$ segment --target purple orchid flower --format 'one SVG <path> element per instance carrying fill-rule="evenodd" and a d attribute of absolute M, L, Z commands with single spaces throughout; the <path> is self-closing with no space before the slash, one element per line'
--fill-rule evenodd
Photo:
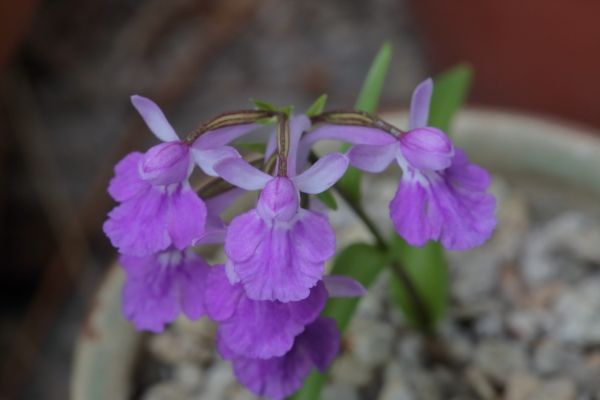
<path fill-rule="evenodd" d="M 312 288 L 308 297 L 297 302 L 263 301 L 248 298 L 241 284 L 230 284 L 223 266 L 217 266 L 212 268 L 208 276 L 204 296 L 204 302 L 208 317 L 218 322 L 217 340 L 239 357 L 264 359 L 282 356 L 292 348 L 295 337 L 304 331 L 305 326 L 313 322 L 322 311 L 329 296 L 342 297 L 356 297 L 364 295 L 365 289 L 357 282 L 345 276 L 329 276 Z"/>
<path fill-rule="evenodd" d="M 417 87 L 412 96 L 409 131 L 396 137 L 375 128 L 337 125 L 324 125 L 313 132 L 305 139 L 310 143 L 323 139 L 338 139 L 354 143 L 348 154 L 352 165 L 367 172 L 382 172 L 395 159 L 403 172 L 398 189 L 389 206 L 391 219 L 397 232 L 411 245 L 422 246 L 429 240 L 439 240 L 445 248 L 456 250 L 463 250 L 478 246 L 490 237 L 496 224 L 494 197 L 486 192 L 491 182 L 489 173 L 477 165 L 470 163 L 462 150 L 455 149 L 447 135 L 439 129 L 427 126 L 430 101 L 433 88 L 433 81 L 429 78 Z"/>
<path fill-rule="evenodd" d="M 289 396 L 299 389 L 310 372 L 315 367 L 323 373 L 339 351 L 340 337 L 334 320 L 327 318 L 318 318 L 311 324 L 307 326 L 303 333 L 297 336 L 290 351 L 280 357 L 275 357 L 268 359 L 261 359 L 241 357 L 236 356 L 223 342 L 218 342 L 219 352 L 223 357 L 232 361 L 234 372 L 238 380 L 256 395 L 275 400 L 280 400 Z"/>
<path fill-rule="evenodd" d="M 219 163 L 213 168 L 223 179 L 245 190 L 262 190 L 255 208 L 234 218 L 229 226 L 225 242 L 225 250 L 228 257 L 228 275 L 231 282 L 241 282 L 249 298 L 256 300 L 298 301 L 308 297 L 311 289 L 323 276 L 325 261 L 334 255 L 335 247 L 335 234 L 325 215 L 313 211 L 300 208 L 300 191 L 310 194 L 318 194 L 328 189 L 343 175 L 348 165 L 347 156 L 340 154 L 330 154 L 322 158 L 301 174 L 296 175 L 297 148 L 301 133 L 311 125 L 307 117 L 301 116 L 292 119 L 290 126 L 290 148 L 287 160 L 287 169 L 289 176 L 271 176 L 255 168 L 240 158 L 229 158 Z"/>
<path fill-rule="evenodd" d="M 202 258 L 189 250 L 185 251 L 173 249 L 147 256 L 140 257 L 128 255 L 122 255 L 120 261 L 126 272 L 127 278 L 123 290 L 123 312 L 127 319 L 133 322 L 137 329 L 158 332 L 163 331 L 165 324 L 173 322 L 182 311 L 190 320 L 196 320 L 205 314 L 203 299 L 203 294 L 207 275 L 211 269 Z"/>
<path fill-rule="evenodd" d="M 104 231 L 121 253 L 139 256 L 144 256 L 173 247 L 181 250 L 193 244 L 204 235 L 206 220 L 206 206 L 191 188 L 188 179 L 192 171 L 195 160 L 205 172 L 214 175 L 213 164 L 224 158 L 239 154 L 233 148 L 226 146 L 227 140 L 232 140 L 255 128 L 254 124 L 239 125 L 207 132 L 207 140 L 202 137 L 194 143 L 192 153 L 188 144 L 180 140 L 159 107 L 149 99 L 139 96 L 131 96 L 132 103 L 156 137 L 165 142 L 151 148 L 144 154 L 137 152 L 130 153 L 118 163 L 115 169 L 115 177 L 110 181 L 109 192 L 112 197 L 121 203 L 110 212 L 104 226 Z M 215 134 L 219 134 L 219 140 L 215 140 Z"/>

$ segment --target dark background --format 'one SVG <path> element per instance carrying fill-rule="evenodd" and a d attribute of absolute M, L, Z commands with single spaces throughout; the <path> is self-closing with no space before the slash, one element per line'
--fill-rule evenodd
<path fill-rule="evenodd" d="M 115 162 L 131 149 L 144 149 L 154 140 L 128 102 L 134 92 L 156 100 L 181 135 L 218 112 L 248 107 L 251 96 L 280 104 L 294 103 L 301 110 L 322 93 L 329 93 L 329 107 L 351 107 L 370 62 L 384 39 L 393 43 L 395 55 L 382 100 L 383 110 L 406 106 L 412 89 L 421 79 L 463 60 L 472 63 L 475 69 L 472 103 L 548 115 L 600 126 L 600 29 L 595 19 L 600 13 L 600 3 L 592 1 L 518 2 L 374 0 L 293 1 L 289 0 L 128 0 L 26 0 L 0 4 L 0 224 L 2 264 L 0 274 L 0 399 L 67 399 L 68 379 L 74 341 L 92 301 L 94 291 L 115 255 L 100 227 L 112 204 L 105 190 Z"/>

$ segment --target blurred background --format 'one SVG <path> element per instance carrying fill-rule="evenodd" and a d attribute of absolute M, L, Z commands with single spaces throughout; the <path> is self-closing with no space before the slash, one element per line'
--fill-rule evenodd
<path fill-rule="evenodd" d="M 490 2 L 467 0 L 458 3 L 432 0 L 337 0 L 313 2 L 262 0 L 85 0 L 23 0 L 0 3 L 0 212 L 2 266 L 0 276 L 0 399 L 63 399 L 68 397 L 68 378 L 75 339 L 92 304 L 93 294 L 115 254 L 100 227 L 112 204 L 105 190 L 115 162 L 131 149 L 146 149 L 153 139 L 128 101 L 131 94 L 147 95 L 159 104 L 181 136 L 218 112 L 248 107 L 251 96 L 280 104 L 292 103 L 302 109 L 323 93 L 329 94 L 329 107 L 351 107 L 372 58 L 385 39 L 394 45 L 394 58 L 382 100 L 383 111 L 406 105 L 413 87 L 423 78 L 465 60 L 476 70 L 471 103 L 551 116 L 582 124 L 600 126 L 600 24 L 600 3 L 592 0 L 546 2 L 542 0 Z"/>

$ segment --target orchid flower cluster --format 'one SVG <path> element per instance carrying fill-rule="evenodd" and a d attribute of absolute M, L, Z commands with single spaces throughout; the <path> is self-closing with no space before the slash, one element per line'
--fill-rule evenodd
<path fill-rule="evenodd" d="M 131 152 L 118 163 L 107 191 L 119 203 L 109 214 L 103 230 L 121 254 L 121 262 L 127 276 L 123 291 L 123 313 L 138 329 L 159 332 L 182 313 L 191 320 L 206 316 L 217 323 L 217 350 L 223 358 L 231 361 L 237 379 L 255 394 L 273 399 L 283 399 L 296 391 L 313 368 L 325 370 L 339 350 L 340 336 L 334 320 L 320 316 L 329 297 L 360 297 L 365 291 L 361 284 L 345 276 L 325 276 L 325 263 L 334 256 L 336 247 L 335 233 L 328 221 L 327 210 L 316 196 L 335 186 L 350 165 L 367 172 L 381 173 L 395 160 L 402 172 L 396 194 L 389 204 L 389 214 L 397 233 L 411 245 L 420 246 L 430 240 L 439 241 L 448 249 L 467 249 L 484 243 L 495 227 L 495 200 L 487 191 L 491 178 L 485 170 L 469 162 L 464 152 L 454 146 L 445 133 L 427 125 L 433 82 L 429 79 L 419 85 L 413 93 L 409 129 L 405 132 L 370 114 L 356 111 L 320 112 L 315 115 L 294 115 L 288 110 L 266 107 L 218 115 L 181 140 L 156 104 L 144 97 L 132 96 L 132 103 L 155 136 L 163 142 L 143 153 Z M 271 130 L 260 159 L 249 160 L 234 145 L 238 139 L 266 126 Z M 221 216 L 245 191 L 260 191 L 255 207 L 226 222 Z M 198 245 L 223 244 L 227 262 L 212 266 L 194 251 Z M 351 144 L 347 151 L 330 153 L 318 158 L 312 148 L 320 140 L 337 140 Z M 212 182 L 195 192 L 189 180 L 196 167 L 202 171 L 205 180 Z"/>

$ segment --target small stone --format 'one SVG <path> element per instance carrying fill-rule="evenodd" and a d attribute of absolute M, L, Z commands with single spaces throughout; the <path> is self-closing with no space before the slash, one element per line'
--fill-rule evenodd
<path fill-rule="evenodd" d="M 344 384 L 355 387 L 359 387 L 367 385 L 371 379 L 372 371 L 371 367 L 357 360 L 353 355 L 346 353 L 337 358 L 332 365 L 331 370 L 331 375 L 333 382 Z"/>
<path fill-rule="evenodd" d="M 386 366 L 384 374 L 384 383 L 378 398 L 380 400 L 412 400 L 416 398 L 407 380 L 407 371 L 397 361 L 391 361 Z"/>
<path fill-rule="evenodd" d="M 185 334 L 172 328 L 160 334 L 150 337 L 148 343 L 151 354 L 161 361 L 168 363 L 189 362 L 203 362 L 212 359 L 214 352 L 214 346 L 212 342 L 192 335 Z"/>
<path fill-rule="evenodd" d="M 202 385 L 204 376 L 204 372 L 197 364 L 185 362 L 175 366 L 175 370 L 174 375 L 176 381 L 180 383 L 184 387 L 193 390 L 198 388 Z"/>
<path fill-rule="evenodd" d="M 499 312 L 492 312 L 480 318 L 475 322 L 475 326 L 474 328 L 478 335 L 484 337 L 496 337 L 502 335 L 504 326 L 503 322 L 502 317 Z"/>
<path fill-rule="evenodd" d="M 349 329 L 349 333 L 348 337 L 350 342 L 351 351 L 357 359 L 370 366 L 376 366 L 381 364 L 388 360 L 392 353 L 392 349 L 394 341 L 394 329 L 388 324 L 376 321 L 369 320 L 362 318 L 354 318 Z"/>
<path fill-rule="evenodd" d="M 201 398 L 212 399 L 225 399 L 227 394 L 232 387 L 238 385 L 236 381 L 230 365 L 223 361 L 218 361 L 206 371 L 204 390 Z"/>
<path fill-rule="evenodd" d="M 540 381 L 534 376 L 527 373 L 518 373 L 510 376 L 507 383 L 506 389 L 505 400 L 529 400 L 532 395 L 540 385 Z"/>
<path fill-rule="evenodd" d="M 510 375 L 518 371 L 527 371 L 527 361 L 525 353 L 518 343 L 513 343 L 496 339 L 491 339 L 484 341 L 477 346 L 475 354 L 475 363 L 485 374 L 499 383 L 504 383 Z"/>
<path fill-rule="evenodd" d="M 545 382 L 536 389 L 529 399 L 530 400 L 576 400 L 576 387 L 574 383 L 567 379 L 563 378 Z"/>
<path fill-rule="evenodd" d="M 496 285 L 498 278 L 498 260 L 493 253 L 485 248 L 480 248 L 465 252 L 451 252 L 447 253 L 453 278 L 453 294 L 461 303 L 468 304 L 474 302 L 483 297 L 487 297 Z"/>
<path fill-rule="evenodd" d="M 600 278 L 594 278 L 585 280 L 571 290 L 565 290 L 556 303 L 554 309 L 557 317 L 556 326 L 557 327 L 549 333 L 557 335 L 559 340 L 579 345 L 591 346 L 600 344 L 600 307 Z"/>
<path fill-rule="evenodd" d="M 321 397 L 322 400 L 359 400 L 359 395 L 357 390 L 353 387 L 345 385 L 333 383 L 329 383 L 331 384 L 327 384 L 323 390 Z"/>
<path fill-rule="evenodd" d="M 192 400 L 192 395 L 186 389 L 177 384 L 173 382 L 161 382 L 150 387 L 142 396 L 142 400 Z"/>
<path fill-rule="evenodd" d="M 556 341 L 552 339 L 542 341 L 535 351 L 533 362 L 534 367 L 537 372 L 543 375 L 548 375 L 559 372 L 564 363 L 565 359 L 561 345 Z"/>
<path fill-rule="evenodd" d="M 534 339 L 540 330 L 538 321 L 534 313 L 528 310 L 513 310 L 508 313 L 506 317 L 506 327 L 510 332 L 522 340 L 530 340 Z"/>

